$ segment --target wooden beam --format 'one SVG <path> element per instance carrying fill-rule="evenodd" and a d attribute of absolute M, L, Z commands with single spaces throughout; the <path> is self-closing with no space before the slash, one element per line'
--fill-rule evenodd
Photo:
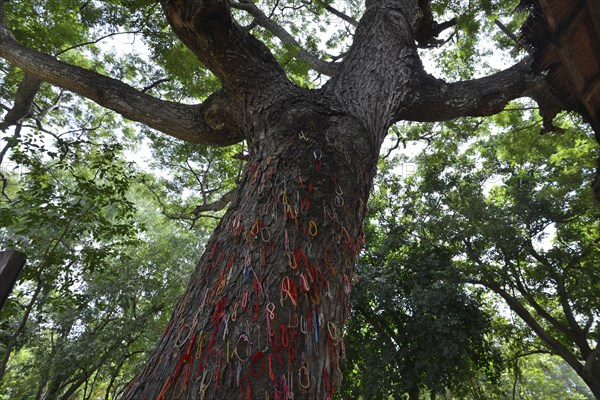
<path fill-rule="evenodd" d="M 555 18 L 551 11 L 552 11 L 549 0 L 539 0 L 539 4 L 542 11 L 542 13 L 544 17 L 547 22 L 549 29 L 552 34 L 558 30 L 558 23 Z"/>
<path fill-rule="evenodd" d="M 600 72 L 598 72 L 592 80 L 588 83 L 586 88 L 582 94 L 581 97 L 583 102 L 588 103 L 592 100 L 592 98 L 596 93 L 600 93 Z"/>
<path fill-rule="evenodd" d="M 0 254 L 0 309 L 2 308 L 12 289 L 16 281 L 18 276 L 25 264 L 26 258 L 25 254 L 15 251 L 2 251 Z"/>
<path fill-rule="evenodd" d="M 600 2 L 597 0 L 586 0 L 586 4 L 589 15 L 589 19 L 590 18 L 595 28 L 596 35 L 596 39 L 600 41 Z"/>
<path fill-rule="evenodd" d="M 585 88 L 585 81 L 583 77 L 580 72 L 579 68 L 574 57 L 573 58 L 572 50 L 569 46 L 565 44 L 561 46 L 554 44 L 555 47 L 560 60 L 561 66 L 562 67 L 574 88 L 574 94 L 579 98 L 583 92 Z"/>
<path fill-rule="evenodd" d="M 573 27 L 582 22 L 585 16 L 584 11 L 587 11 L 585 5 L 582 1 L 574 9 L 569 17 L 561 21 L 560 22 L 560 28 L 553 33 L 556 42 L 561 43 L 568 38 L 572 32 Z"/>
<path fill-rule="evenodd" d="M 585 82 L 581 74 L 578 66 L 572 56 L 572 49 L 567 45 L 566 41 L 573 26 L 576 21 L 580 20 L 583 14 L 582 11 L 586 9 L 584 0 L 580 0 L 569 16 L 560 21 L 553 13 L 553 9 L 552 5 L 557 3 L 553 0 L 538 0 L 543 15 L 546 21 L 549 30 L 550 44 L 555 50 L 560 62 L 562 69 L 569 79 L 575 90 L 575 96 L 579 97 L 585 88 Z"/>

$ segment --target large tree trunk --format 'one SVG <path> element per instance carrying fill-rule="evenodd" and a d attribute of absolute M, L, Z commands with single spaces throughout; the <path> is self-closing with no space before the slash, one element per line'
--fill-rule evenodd
<path fill-rule="evenodd" d="M 341 382 L 339 364 L 344 352 L 342 330 L 348 314 L 349 296 L 355 262 L 362 240 L 361 227 L 366 210 L 367 197 L 376 166 L 377 155 L 360 124 L 353 118 L 337 114 L 310 101 L 310 96 L 304 96 L 294 104 L 282 103 L 280 108 L 271 110 L 265 124 L 257 134 L 237 197 L 213 234 L 165 333 L 150 362 L 132 384 L 125 399 L 168 398 L 287 398 L 293 394 L 309 399 L 328 399 Z"/>

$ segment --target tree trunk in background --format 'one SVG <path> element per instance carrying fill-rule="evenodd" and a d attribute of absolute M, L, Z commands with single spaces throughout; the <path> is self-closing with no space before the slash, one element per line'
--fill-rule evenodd
<path fill-rule="evenodd" d="M 348 315 L 349 297 L 356 257 L 362 242 L 362 225 L 366 210 L 367 197 L 375 171 L 377 156 L 360 124 L 355 120 L 307 102 L 290 107 L 285 105 L 271 113 L 262 136 L 270 139 L 256 140 L 236 199 L 212 236 L 165 333 L 149 363 L 132 383 L 125 399 L 248 398 L 287 398 L 294 393 L 308 399 L 328 399 L 341 382 L 339 363 L 344 353 L 342 329 Z"/>
<path fill-rule="evenodd" d="M 1 310 L 11 291 L 18 276 L 25 264 L 26 260 L 25 254 L 15 251 L 2 251 L 0 254 L 0 308 Z"/>
<path fill-rule="evenodd" d="M 419 400 L 420 391 L 417 387 L 409 392 L 409 400 Z"/>

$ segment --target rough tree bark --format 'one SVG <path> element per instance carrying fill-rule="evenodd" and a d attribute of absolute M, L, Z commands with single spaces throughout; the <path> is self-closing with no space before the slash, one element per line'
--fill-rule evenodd
<path fill-rule="evenodd" d="M 117 112 L 183 140 L 210 145 L 226 145 L 246 139 L 251 155 L 236 197 L 216 229 L 150 360 L 126 390 L 123 399 L 187 399 L 286 398 L 328 399 L 341 383 L 340 359 L 344 357 L 343 328 L 346 319 L 354 266 L 362 240 L 362 225 L 369 191 L 375 174 L 379 149 L 389 127 L 398 120 L 435 121 L 470 115 L 488 115 L 501 111 L 509 100 L 526 95 L 548 101 L 542 79 L 531 74 L 527 61 L 487 78 L 449 84 L 425 74 L 418 56 L 413 33 L 428 31 L 420 25 L 432 22 L 428 2 L 415 0 L 368 0 L 351 49 L 342 62 L 320 67 L 332 77 L 320 90 L 305 90 L 292 84 L 267 48 L 233 20 L 227 0 L 163 0 L 163 8 L 175 33 L 222 82 L 222 89 L 197 107 L 159 101 L 122 83 L 64 63 L 24 47 L 13 38 L 4 20 L 0 19 L 0 56 L 40 79 L 81 94 Z"/>

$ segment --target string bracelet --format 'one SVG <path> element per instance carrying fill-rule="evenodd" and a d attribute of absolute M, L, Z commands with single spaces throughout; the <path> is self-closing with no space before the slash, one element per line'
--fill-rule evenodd
<path fill-rule="evenodd" d="M 238 214 L 232 223 L 231 231 L 231 235 L 233 236 L 237 236 L 241 233 L 243 229 L 243 225 L 241 222 L 241 214 Z"/>
<path fill-rule="evenodd" d="M 267 331 L 267 335 L 268 343 L 271 344 L 271 321 L 275 319 L 275 311 L 274 313 L 275 308 L 274 304 L 271 302 L 269 302 L 266 307 L 266 313 Z"/>
<path fill-rule="evenodd" d="M 318 337 L 319 339 L 318 332 L 318 321 L 316 316 L 316 312 L 314 304 L 313 303 L 312 312 L 314 324 L 314 329 L 315 341 L 318 345 Z"/>
<path fill-rule="evenodd" d="M 320 304 L 320 300 L 317 287 L 315 285 L 312 290 L 309 293 L 309 298 L 312 304 L 314 305 L 318 305 Z"/>
<path fill-rule="evenodd" d="M 178 348 L 182 346 L 190 337 L 192 332 L 192 329 L 190 325 L 186 324 L 180 329 L 180 330 L 178 334 L 178 338 L 175 344 L 175 347 Z M 186 327 L 187 329 L 187 333 L 184 337 L 183 333 L 186 332 Z"/>
<path fill-rule="evenodd" d="M 247 335 L 245 334 L 241 334 L 238 339 L 236 346 L 235 353 L 236 351 L 236 356 L 240 362 L 244 363 L 245 362 L 249 359 L 251 355 L 251 351 L 252 347 L 249 339 Z M 247 355 L 245 359 L 242 359 L 239 355 L 239 351 L 237 350 L 240 342 L 240 340 L 244 340 L 247 343 L 248 347 Z"/>
<path fill-rule="evenodd" d="M 203 370 L 202 379 L 200 385 L 200 389 L 201 399 L 203 399 L 206 391 L 212 381 L 213 377 L 208 368 L 207 368 Z M 209 378 L 207 382 L 206 380 L 207 376 Z"/>
<path fill-rule="evenodd" d="M 157 400 L 165 400 L 165 395 L 172 383 L 173 378 L 170 375 L 164 383 L 157 397 Z"/>
<path fill-rule="evenodd" d="M 249 295 L 249 292 L 246 290 L 242 296 L 241 306 L 242 308 L 242 312 L 244 312 L 247 306 L 248 299 Z"/>
<path fill-rule="evenodd" d="M 269 377 L 272 382 L 273 380 L 274 382 L 275 378 L 272 366 L 272 354 L 269 354 L 268 359 Z"/>
<path fill-rule="evenodd" d="M 327 327 L 330 339 L 335 343 L 337 344 L 339 340 L 339 332 L 338 328 L 334 322 L 332 321 L 328 321 Z"/>
<path fill-rule="evenodd" d="M 183 380 L 180 379 L 175 385 L 173 391 L 173 399 L 175 400 L 179 400 L 183 394 L 187 386 L 188 385 L 184 383 Z M 178 387 L 179 382 L 183 382 L 179 385 Z M 178 388 L 179 386 L 179 390 Z"/>
<path fill-rule="evenodd" d="M 290 321 L 290 317 L 292 316 L 288 315 L 288 328 L 297 328 L 298 326 L 298 316 L 296 312 L 294 312 L 294 324 L 292 325 Z"/>
<path fill-rule="evenodd" d="M 237 319 L 237 313 L 239 305 L 239 301 L 236 301 L 234 304 L 233 310 L 231 314 L 230 319 L 235 322 Z"/>
<path fill-rule="evenodd" d="M 232 352 L 231 349 L 231 340 L 227 340 L 226 347 L 226 363 L 229 365 L 235 353 L 236 355 L 237 353 L 237 347 L 234 348 Z"/>
<path fill-rule="evenodd" d="M 255 378 L 259 378 L 262 376 L 264 369 L 264 356 L 263 352 L 260 351 L 255 353 L 252 357 L 250 365 L 250 372 L 251 376 Z M 260 368 L 258 372 L 256 372 L 254 368 L 254 364 L 256 364 L 259 359 L 261 363 Z"/>
<path fill-rule="evenodd" d="M 281 294 L 280 302 L 282 306 L 285 299 L 289 297 L 290 301 L 292 301 L 293 305 L 297 307 L 297 290 L 295 281 L 288 276 L 285 276 L 282 281 L 280 294 Z"/>
<path fill-rule="evenodd" d="M 318 230 L 316 222 L 314 220 L 310 220 L 312 221 L 309 221 L 309 235 L 312 237 L 316 237 L 318 233 Z"/>
<path fill-rule="evenodd" d="M 351 291 L 351 286 L 350 281 L 347 275 L 345 273 L 343 276 L 343 289 L 346 295 L 349 295 Z"/>
<path fill-rule="evenodd" d="M 306 366 L 301 366 L 298 372 L 298 382 L 301 388 L 305 391 L 309 391 L 310 389 L 310 377 L 308 369 Z M 302 377 L 303 377 L 304 375 L 305 379 L 303 383 Z"/>
<path fill-rule="evenodd" d="M 301 273 L 299 277 L 300 281 L 300 287 L 303 293 L 307 293 L 310 289 L 310 287 L 307 279 L 303 272 Z"/>
<path fill-rule="evenodd" d="M 168 332 L 173 323 L 173 319 L 171 319 L 168 324 L 167 326 L 163 332 L 164 333 L 160 336 L 164 337 Z"/>
<path fill-rule="evenodd" d="M 260 233 L 262 241 L 266 243 L 270 242 L 271 238 L 271 235 L 268 227 L 264 226 L 265 227 L 261 228 Z"/>
<path fill-rule="evenodd" d="M 294 253 L 292 252 L 288 252 L 288 265 L 289 265 L 291 269 L 296 270 L 298 266 L 298 264 Z"/>
<path fill-rule="evenodd" d="M 280 332 L 282 346 L 285 348 L 288 348 L 289 344 L 289 335 L 288 330 L 285 324 L 283 322 L 281 325 L 280 323 L 280 328 L 281 334 Z"/>

